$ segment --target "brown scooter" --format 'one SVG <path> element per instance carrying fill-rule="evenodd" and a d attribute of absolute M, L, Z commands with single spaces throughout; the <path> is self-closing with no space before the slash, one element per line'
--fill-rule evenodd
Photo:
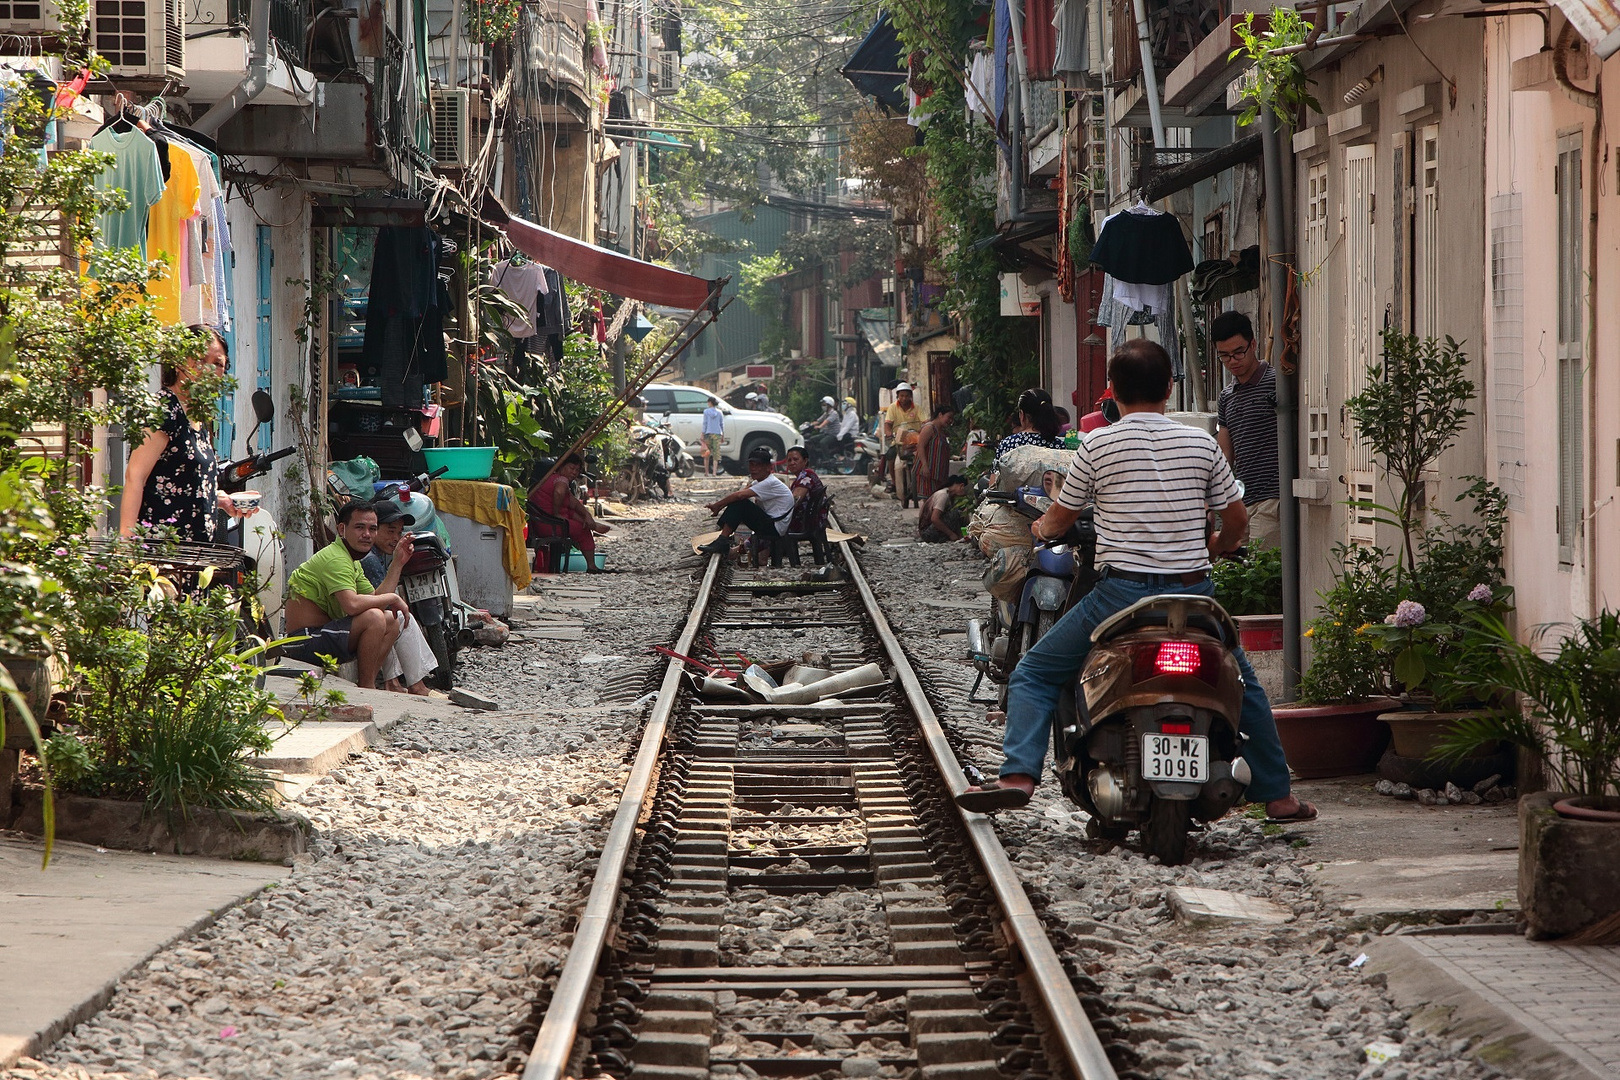
<path fill-rule="evenodd" d="M 1251 774 L 1242 757 L 1243 740 L 1238 728 L 1244 689 L 1233 651 L 1239 638 L 1236 625 L 1217 601 L 1200 595 L 1173 594 L 1147 597 L 1103 622 L 1092 635 L 1093 646 L 1072 692 L 1061 696 L 1054 724 L 1055 766 L 1063 792 L 1089 814 L 1088 831 L 1093 837 L 1122 841 L 1133 827 L 1140 830 L 1143 850 L 1168 865 L 1185 860 L 1188 833 L 1194 820 L 1217 820 L 1242 798 Z"/>

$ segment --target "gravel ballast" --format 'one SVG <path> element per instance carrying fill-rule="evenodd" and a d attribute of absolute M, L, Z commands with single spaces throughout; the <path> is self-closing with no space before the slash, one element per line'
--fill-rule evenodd
<path fill-rule="evenodd" d="M 8 1078 L 155 1077 L 484 1077 L 519 1068 L 536 1019 L 531 1009 L 561 965 L 646 704 L 600 704 L 599 686 L 607 676 L 649 669 L 648 643 L 672 641 L 696 587 L 688 537 L 708 527 L 701 478 L 676 487 L 692 501 L 636 507 L 655 521 L 632 525 L 608 550 L 617 574 L 564 580 L 601 585 L 599 604 L 577 608 L 583 641 L 523 641 L 465 652 L 457 680 L 502 706 L 449 721 L 406 723 L 297 800 L 318 833 L 280 883 L 123 981 L 109 1008 Z M 1094 979 L 1142 1074 L 1154 1077 L 1431 1080 L 1504 1076 L 1457 1046 L 1409 1034 L 1407 1017 L 1355 963 L 1367 935 L 1343 929 L 1307 882 L 1309 826 L 1282 830 L 1236 814 L 1199 835 L 1189 866 L 1163 867 L 1130 850 L 1087 841 L 1082 814 L 1046 784 L 1028 810 L 998 816 L 995 824 L 1060 949 Z M 1000 730 L 965 700 L 973 672 L 963 660 L 965 619 L 976 614 L 983 560 L 966 545 L 916 545 L 914 516 L 853 480 L 832 480 L 841 525 L 870 535 L 861 560 L 894 628 L 933 689 L 935 708 L 968 757 L 991 774 L 1000 760 Z M 829 943 L 823 963 L 877 963 L 887 944 L 865 931 L 875 920 L 860 894 L 828 896 L 808 926 L 787 926 L 764 895 L 738 891 L 722 948 L 739 960 L 772 944 L 793 960 L 809 940 Z M 1292 917 L 1286 923 L 1188 928 L 1173 920 L 1167 893 L 1175 885 L 1222 889 L 1272 901 Z M 1400 1045 L 1402 1055 L 1385 1067 L 1365 1065 L 1361 1049 L 1377 1039 Z M 758 642 L 793 651 L 841 644 L 812 637 Z M 720 1058 L 747 1047 L 746 1032 L 723 1041 Z"/>

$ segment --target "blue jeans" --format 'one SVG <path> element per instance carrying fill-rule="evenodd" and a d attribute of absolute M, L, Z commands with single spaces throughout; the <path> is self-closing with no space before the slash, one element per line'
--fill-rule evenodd
<path fill-rule="evenodd" d="M 1060 693 L 1066 692 L 1090 650 L 1090 637 L 1096 627 L 1110 616 L 1146 597 L 1170 593 L 1213 594 L 1213 585 L 1208 579 L 1190 587 L 1168 577 L 1163 584 L 1146 584 L 1105 576 L 1083 600 L 1070 610 L 1020 660 L 1009 680 L 1002 775 L 1023 774 L 1039 780 L 1052 739 L 1052 725 Z M 1239 728 L 1247 738 L 1242 753 L 1253 774 L 1247 795 L 1253 801 L 1268 802 L 1286 797 L 1290 790 L 1289 772 L 1267 696 L 1241 648 L 1233 651 L 1243 677 L 1244 693 Z"/>

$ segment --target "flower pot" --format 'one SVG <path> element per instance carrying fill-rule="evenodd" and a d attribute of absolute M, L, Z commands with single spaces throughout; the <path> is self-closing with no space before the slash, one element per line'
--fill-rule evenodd
<path fill-rule="evenodd" d="M 1377 718 L 1399 704 L 1389 697 L 1336 705 L 1286 705 L 1273 707 L 1278 733 L 1292 771 L 1303 780 L 1369 773 L 1373 770 L 1389 741 L 1389 728 Z"/>
<path fill-rule="evenodd" d="M 1233 617 L 1240 632 L 1240 644 L 1251 664 L 1261 685 L 1273 701 L 1281 696 L 1283 685 L 1283 635 L 1281 615 L 1250 615 Z"/>
<path fill-rule="evenodd" d="M 1530 939 L 1561 937 L 1577 933 L 1620 913 L 1620 822 L 1581 820 L 1560 815 L 1553 805 L 1571 796 L 1543 791 L 1520 798 L 1519 901 Z M 1620 796 L 1578 798 L 1576 804 L 1598 810 L 1620 810 Z"/>
<path fill-rule="evenodd" d="M 42 724 L 51 696 L 51 683 L 48 661 L 45 657 L 17 656 L 2 656 L 0 661 L 23 696 L 37 724 Z M 4 748 L 34 750 L 34 742 L 18 711 L 8 695 L 2 701 L 4 720 Z"/>
<path fill-rule="evenodd" d="M 1439 712 L 1423 710 L 1402 709 L 1380 714 L 1378 719 L 1390 727 L 1393 751 L 1402 757 L 1415 758 L 1428 758 L 1439 743 L 1450 734 L 1456 721 L 1473 714 L 1465 712 Z"/>

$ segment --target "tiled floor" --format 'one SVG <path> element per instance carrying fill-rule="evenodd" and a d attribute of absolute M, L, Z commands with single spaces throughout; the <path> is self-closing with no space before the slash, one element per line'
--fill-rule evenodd
<path fill-rule="evenodd" d="M 1515 935 L 1413 936 L 1407 940 L 1416 949 L 1464 986 L 1486 999 L 1542 1039 L 1602 1076 L 1620 1077 L 1620 947 L 1576 946 L 1530 941 Z"/>

